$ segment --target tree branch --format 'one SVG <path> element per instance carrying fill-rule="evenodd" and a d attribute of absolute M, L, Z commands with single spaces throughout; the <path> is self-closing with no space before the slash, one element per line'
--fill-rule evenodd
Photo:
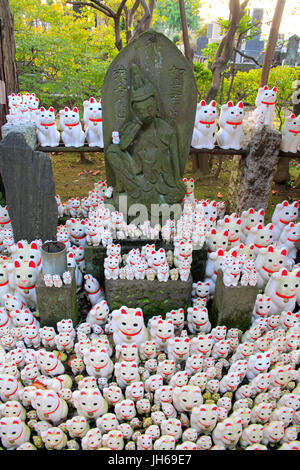
<path fill-rule="evenodd" d="M 257 66 L 262 67 L 262 63 L 261 65 L 255 58 L 244 53 L 238 49 L 234 48 L 234 52 L 238 53 L 241 56 L 254 62 Z"/>

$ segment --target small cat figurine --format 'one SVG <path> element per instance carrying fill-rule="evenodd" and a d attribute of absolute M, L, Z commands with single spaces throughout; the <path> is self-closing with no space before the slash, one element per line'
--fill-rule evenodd
<path fill-rule="evenodd" d="M 241 149 L 244 137 L 243 127 L 244 107 L 242 101 L 238 102 L 236 106 L 230 101 L 221 107 L 220 119 L 219 120 L 220 129 L 217 133 L 217 141 L 219 146 L 224 149 L 229 149 L 229 148 L 237 150 Z"/>
<path fill-rule="evenodd" d="M 282 130 L 282 135 L 281 150 L 285 152 L 297 153 L 300 146 L 300 114 L 297 118 L 294 113 L 286 118 Z"/>
<path fill-rule="evenodd" d="M 97 146 L 103 148 L 104 146 L 103 138 L 102 115 L 102 107 L 101 100 L 98 102 L 95 98 L 91 97 L 90 99 L 83 102 L 84 110 L 84 117 L 83 115 L 84 122 L 87 127 L 86 132 L 87 141 L 89 146 L 92 147 Z"/>
<path fill-rule="evenodd" d="M 41 107 L 37 114 L 36 118 L 37 132 L 38 141 L 42 147 L 48 146 L 51 147 L 58 147 L 60 139 L 60 134 L 57 129 L 55 118 L 54 107 L 50 107 L 47 111 L 44 107 Z"/>
<path fill-rule="evenodd" d="M 83 147 L 85 139 L 85 134 L 83 130 L 82 131 L 82 126 L 80 121 L 79 112 L 77 107 L 74 107 L 72 111 L 67 107 L 63 108 L 65 109 L 59 112 L 60 116 L 60 123 L 62 130 L 62 139 L 66 147 Z"/>
<path fill-rule="evenodd" d="M 216 122 L 217 116 L 216 101 L 211 101 L 210 104 L 206 104 L 206 100 L 202 100 L 197 106 L 196 116 L 195 120 L 194 129 L 191 146 L 195 148 L 204 148 L 213 149 L 215 145 L 216 135 Z"/>

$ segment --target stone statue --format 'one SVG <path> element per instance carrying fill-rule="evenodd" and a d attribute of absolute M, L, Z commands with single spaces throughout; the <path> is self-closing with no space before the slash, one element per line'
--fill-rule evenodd
<path fill-rule="evenodd" d="M 137 65 L 133 64 L 131 68 L 131 83 L 130 96 L 131 120 L 120 130 L 120 145 L 113 144 L 109 146 L 106 153 L 107 161 L 112 168 L 115 176 L 115 192 L 120 193 L 125 192 L 128 196 L 130 204 L 138 202 L 150 208 L 151 203 L 165 203 L 172 204 L 181 201 L 186 191 L 181 177 L 179 159 L 179 152 L 176 131 L 169 123 L 160 116 L 158 99 L 155 89 L 149 81 L 143 75 Z"/>
<path fill-rule="evenodd" d="M 183 202 L 185 188 L 182 178 L 190 147 L 197 101 L 197 92 L 192 68 L 186 59 L 173 43 L 160 33 L 148 31 L 129 43 L 112 62 L 106 75 L 102 91 L 103 107 L 103 123 L 106 173 L 108 184 L 114 187 L 114 202 L 117 207 L 119 195 L 127 195 L 127 206 L 137 203 L 145 205 L 150 212 L 151 204 L 173 204 Z M 112 132 L 119 132 L 119 143 L 112 143 Z"/>

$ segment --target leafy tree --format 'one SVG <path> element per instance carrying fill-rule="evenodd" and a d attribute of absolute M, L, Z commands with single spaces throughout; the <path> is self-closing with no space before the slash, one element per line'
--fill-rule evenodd
<path fill-rule="evenodd" d="M 175 32 L 179 32 L 181 30 L 181 26 L 180 11 L 178 1 L 170 0 L 158 0 L 157 5 L 157 12 L 159 19 L 154 23 L 154 28 L 160 30 L 164 32 L 167 30 Z M 185 8 L 188 28 L 193 31 L 200 28 L 200 24 L 199 11 L 201 4 L 200 0 L 185 0 Z"/>
<path fill-rule="evenodd" d="M 103 24 L 95 28 L 95 14 L 85 10 L 79 17 L 71 8 L 66 8 L 62 1 L 44 3 L 40 0 L 11 0 L 11 5 L 15 21 L 15 38 L 16 42 L 18 74 L 21 91 L 35 92 L 40 98 L 41 103 L 46 106 L 53 105 L 57 108 L 67 105 L 80 105 L 82 100 L 92 95 L 99 96 L 106 69 L 110 59 L 116 55 L 117 51 L 114 46 L 114 32 L 111 26 Z"/>

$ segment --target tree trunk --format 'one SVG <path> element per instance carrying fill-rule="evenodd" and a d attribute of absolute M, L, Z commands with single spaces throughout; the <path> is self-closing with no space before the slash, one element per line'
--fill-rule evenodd
<path fill-rule="evenodd" d="M 13 92 L 18 92 L 19 88 L 17 75 L 16 56 L 16 52 L 14 36 L 14 30 L 13 17 L 11 12 L 9 0 L 0 1 L 0 81 L 1 85 L 0 106 L 0 128 L 6 122 L 6 114 L 8 114 L 8 105 L 7 96 Z"/>
<path fill-rule="evenodd" d="M 185 55 L 188 61 L 192 64 L 193 64 L 193 56 L 189 41 L 187 24 L 186 17 L 184 0 L 179 0 L 180 15 L 181 19 L 181 23 L 183 39 Z"/>
<path fill-rule="evenodd" d="M 272 22 L 272 24 L 265 52 L 263 65 L 261 73 L 260 82 L 259 87 L 262 87 L 268 84 L 269 74 L 278 38 L 278 34 L 286 1 L 287 0 L 277 0 L 277 2 Z"/>

